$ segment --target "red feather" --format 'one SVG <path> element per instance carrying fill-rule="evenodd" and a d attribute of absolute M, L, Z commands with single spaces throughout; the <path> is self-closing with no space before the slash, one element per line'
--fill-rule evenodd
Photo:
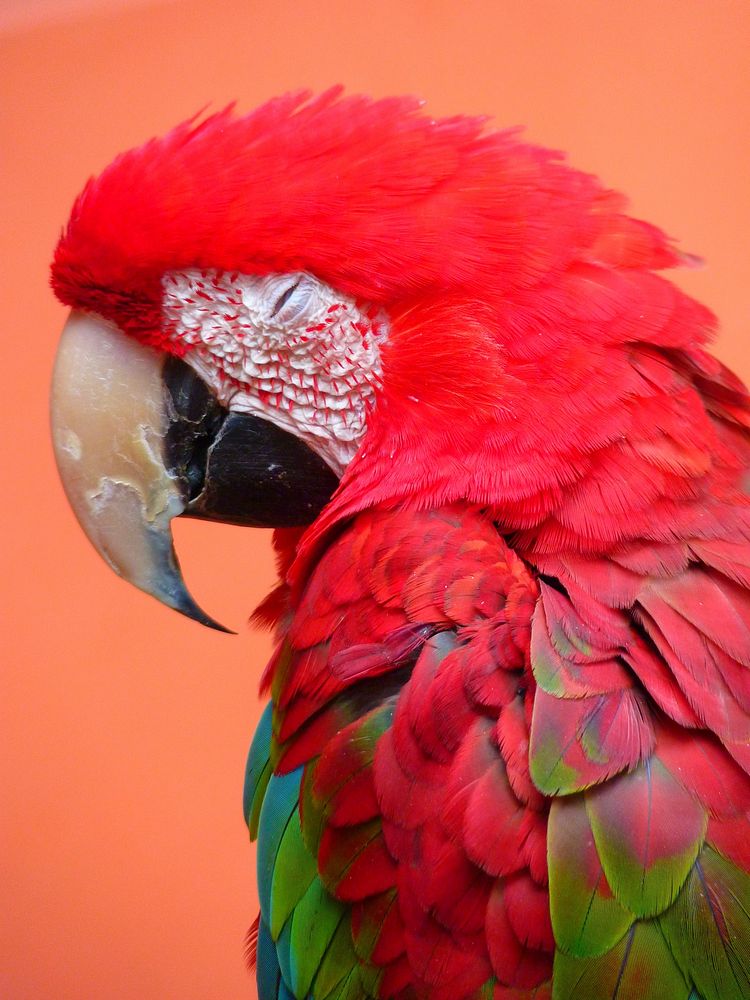
<path fill-rule="evenodd" d="M 499 982 L 506 985 L 528 990 L 538 986 L 551 976 L 551 957 L 549 953 L 526 947 L 520 941 L 514 931 L 510 922 L 504 889 L 498 883 L 494 889 L 488 906 L 487 919 L 487 942 L 494 972 Z"/>
<path fill-rule="evenodd" d="M 658 755 L 660 760 L 675 778 L 700 801 L 712 816 L 723 818 L 746 816 L 750 811 L 750 776 L 728 756 L 724 747 L 712 736 L 704 732 L 692 732 L 663 724 L 659 726 L 658 741 Z"/>

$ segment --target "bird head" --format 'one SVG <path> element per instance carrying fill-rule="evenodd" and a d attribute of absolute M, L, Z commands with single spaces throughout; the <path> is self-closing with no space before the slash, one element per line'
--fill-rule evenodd
<path fill-rule="evenodd" d="M 565 312 L 560 280 L 577 269 L 674 263 L 675 255 L 660 233 L 621 214 L 622 203 L 589 176 L 565 166 L 558 155 L 523 143 L 515 132 L 487 131 L 482 118 L 431 119 L 412 98 L 378 100 L 345 96 L 337 89 L 313 99 L 304 94 L 283 96 L 242 117 L 229 110 L 188 123 L 121 156 L 83 188 L 55 252 L 52 287 L 71 312 L 59 346 L 52 392 L 53 442 L 64 487 L 83 529 L 110 565 L 130 582 L 204 624 L 217 624 L 198 608 L 185 587 L 172 546 L 169 521 L 181 515 L 274 527 L 310 525 L 335 495 L 321 524 L 378 501 L 486 498 L 487 464 L 481 449 L 490 427 L 500 437 L 524 416 L 531 370 L 537 382 L 554 379 L 562 348 L 555 320 Z M 567 323 L 565 351 L 577 340 L 575 323 Z"/>

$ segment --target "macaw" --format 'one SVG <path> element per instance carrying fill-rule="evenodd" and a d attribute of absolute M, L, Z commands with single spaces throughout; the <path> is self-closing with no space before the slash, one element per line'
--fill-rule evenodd
<path fill-rule="evenodd" d="M 191 618 L 221 628 L 190 597 L 173 550 L 169 524 L 178 514 L 274 528 L 281 582 L 254 617 L 275 629 L 276 647 L 260 686 L 270 698 L 246 765 L 245 816 L 257 845 L 260 916 L 249 941 L 261 999 L 739 1000 L 750 996 L 750 402 L 743 383 L 705 350 L 716 325 L 711 313 L 657 272 L 689 261 L 658 228 L 628 216 L 624 199 L 551 153 L 474 117 L 429 118 L 413 98 L 375 100 L 333 92 L 285 95 L 244 116 L 230 109 L 190 122 L 119 157 L 80 194 L 53 257 L 52 287 L 71 312 L 59 346 L 52 391 L 53 436 L 60 471 L 71 505 L 96 548 L 121 576 Z"/>

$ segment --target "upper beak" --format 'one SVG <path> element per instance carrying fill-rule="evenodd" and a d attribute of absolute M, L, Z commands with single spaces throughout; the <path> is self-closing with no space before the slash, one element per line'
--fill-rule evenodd
<path fill-rule="evenodd" d="M 66 323 L 57 353 L 51 393 L 51 419 L 54 450 L 64 489 L 82 528 L 100 554 L 119 575 L 172 608 L 212 628 L 229 631 L 200 609 L 186 588 L 173 547 L 170 521 L 180 514 L 256 525 L 277 526 L 305 524 L 313 520 L 338 484 L 335 476 L 324 462 L 296 438 L 258 417 L 230 413 L 219 405 L 206 386 L 186 364 L 143 345 L 100 317 L 74 311 Z"/>
<path fill-rule="evenodd" d="M 120 576 L 167 605 L 208 626 L 228 631 L 200 609 L 186 588 L 173 547 L 169 521 L 186 509 L 180 481 L 166 469 L 162 447 L 169 425 L 162 377 L 163 357 L 97 317 L 73 311 L 65 326 L 57 353 L 52 382 L 51 411 L 53 447 L 65 492 L 82 528 L 99 553 Z"/>

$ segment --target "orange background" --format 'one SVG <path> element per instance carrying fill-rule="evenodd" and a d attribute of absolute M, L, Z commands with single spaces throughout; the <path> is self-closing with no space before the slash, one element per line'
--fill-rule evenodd
<path fill-rule="evenodd" d="M 489 112 L 504 124 L 525 123 L 533 140 L 569 150 L 573 162 L 631 194 L 635 212 L 660 224 L 709 261 L 707 269 L 681 274 L 677 280 L 718 312 L 724 325 L 717 352 L 745 376 L 750 375 L 747 313 L 750 290 L 749 99 L 750 5 L 744 0 L 386 0 L 192 0 L 173 3 L 3 0 L 0 12 L 2 207 L 0 266 L 2 317 L 3 574 L 3 814 L 0 996 L 14 1000 L 232 1000 L 256 995 L 242 963 L 242 937 L 255 912 L 253 859 L 241 818 L 240 797 L 245 753 L 258 712 L 255 690 L 269 642 L 244 628 L 236 639 L 201 629 L 119 582 L 87 545 L 68 510 L 54 472 L 48 438 L 46 395 L 56 338 L 64 316 L 47 289 L 47 266 L 57 233 L 82 182 L 121 149 L 140 142 L 207 104 L 217 107 L 236 97 L 244 110 L 283 89 L 343 82 L 354 91 L 420 93 L 434 113 Z M 240 628 L 274 577 L 264 533 L 187 522 L 176 527 L 186 577 L 202 607 Z"/>

